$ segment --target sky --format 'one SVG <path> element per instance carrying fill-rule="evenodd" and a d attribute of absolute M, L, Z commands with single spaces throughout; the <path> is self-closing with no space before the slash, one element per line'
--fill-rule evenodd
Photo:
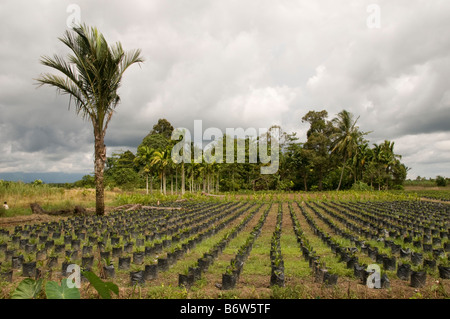
<path fill-rule="evenodd" d="M 202 120 L 203 129 L 215 127 L 225 132 L 225 128 L 268 128 L 272 125 L 280 125 L 287 133 L 296 132 L 300 142 L 306 141 L 307 124 L 300 120 L 310 110 L 327 110 L 330 120 L 344 108 L 354 114 L 362 131 L 371 132 L 366 138 L 372 143 L 381 143 L 386 139 L 395 142 L 395 153 L 402 155 L 402 162 L 410 168 L 407 178 L 445 176 L 450 178 L 450 84 L 450 0 L 366 0 L 345 1 L 321 0 L 317 1 L 289 0 L 173 0 L 125 1 L 1 0 L 0 8 L 0 173 L 17 172 L 29 173 L 40 172 L 88 174 L 93 172 L 93 131 L 90 123 L 77 116 L 69 104 L 68 96 L 61 96 L 51 86 L 37 87 L 36 80 L 41 74 L 54 71 L 40 64 L 41 56 L 66 55 L 70 52 L 58 39 L 69 29 L 72 19 L 98 28 L 110 44 L 120 41 L 125 51 L 141 48 L 145 63 L 134 65 L 125 72 L 119 93 L 121 101 L 108 127 L 106 138 L 107 154 L 128 150 L 134 151 L 160 117 L 169 120 L 174 127 L 185 127 L 193 131 L 194 120 Z"/>

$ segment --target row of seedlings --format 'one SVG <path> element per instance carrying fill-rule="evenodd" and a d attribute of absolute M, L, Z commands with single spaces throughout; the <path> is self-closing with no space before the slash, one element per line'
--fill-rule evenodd
<path fill-rule="evenodd" d="M 450 237 L 450 228 L 448 210 L 439 204 L 418 202 L 405 202 L 375 203 L 359 203 L 351 205 L 359 211 L 363 210 L 370 213 L 371 217 L 379 223 L 384 221 L 384 226 L 390 227 L 389 233 L 390 237 L 402 238 L 398 235 L 404 235 L 404 239 L 409 242 L 418 241 L 427 244 L 439 244 L 441 239 Z"/>
<path fill-rule="evenodd" d="M 336 253 L 336 256 L 339 256 L 339 261 L 345 263 L 348 269 L 353 269 L 355 277 L 360 279 L 361 283 L 365 285 L 369 276 L 373 273 L 373 269 L 368 269 L 368 264 L 361 264 L 357 255 L 359 251 L 358 246 L 354 247 L 344 247 L 340 241 L 324 234 L 319 234 L 320 238 Z M 338 236 L 354 242 L 355 240 L 353 235 L 350 231 L 341 229 L 339 226 L 319 212 L 315 207 L 308 203 L 306 204 L 309 207 L 319 219 L 323 222 Z M 386 273 L 381 276 L 380 288 L 390 288 L 390 282 Z M 368 243 L 367 245 L 368 251 L 372 251 Z M 374 279 L 377 277 L 370 277 Z M 360 252 L 363 252 L 362 248 Z M 370 254 L 369 257 L 373 257 Z M 379 261 L 374 260 L 378 263 Z"/>
<path fill-rule="evenodd" d="M 220 255 L 227 246 L 231 240 L 237 236 L 237 235 L 248 223 L 256 214 L 259 210 L 263 204 L 257 206 L 253 205 L 248 209 L 249 213 L 240 223 L 227 232 L 225 234 L 220 241 L 213 245 L 210 250 L 203 255 L 203 257 L 199 258 L 193 266 L 189 266 L 185 274 L 179 274 L 179 281 L 178 285 L 185 288 L 189 289 L 196 281 L 201 279 L 202 273 L 207 271 L 208 268 L 213 264 L 215 259 Z M 198 267 L 200 263 L 201 267 Z M 236 218 L 234 216 L 233 220 Z"/>
<path fill-rule="evenodd" d="M 281 237 L 283 212 L 281 202 L 278 207 L 276 226 L 271 239 L 270 259 L 271 261 L 271 271 L 270 284 L 271 286 L 276 285 L 282 287 L 285 285 L 284 264 L 283 257 L 281 251 L 281 245 L 280 241 Z"/>
<path fill-rule="evenodd" d="M 117 242 L 112 251 L 112 256 L 118 259 L 118 270 L 129 270 L 132 261 L 133 265 L 130 274 L 130 280 L 132 284 L 137 282 L 141 284 L 147 280 L 153 279 L 157 277 L 157 272 L 167 270 L 169 266 L 181 257 L 192 243 L 183 246 L 173 247 L 171 251 L 167 252 L 167 257 L 156 258 L 156 262 L 150 258 L 146 259 L 151 261 L 146 263 L 144 272 L 139 268 L 144 262 L 144 258 L 154 254 L 158 254 L 169 248 L 172 244 L 177 243 L 182 239 L 193 237 L 205 230 L 211 224 L 211 220 L 224 214 L 219 206 L 214 209 L 207 209 L 196 215 L 190 215 L 189 221 L 180 218 L 176 224 L 170 224 L 169 228 L 164 228 L 160 231 L 155 231 L 150 235 L 147 236 L 145 241 L 139 241 L 139 238 L 136 239 L 136 246 L 133 253 L 133 242 L 129 242 L 124 245 L 122 249 L 119 238 L 116 238 Z M 101 274 L 106 278 L 115 278 L 114 266 L 110 260 L 111 251 L 100 251 L 100 255 L 104 263 Z M 184 220 L 184 225 L 181 229 L 181 220 Z M 131 261 L 131 252 L 133 258 Z M 125 256 L 121 255 L 125 252 Z"/>
<path fill-rule="evenodd" d="M 290 206 L 291 212 L 291 217 L 293 221 L 294 227 L 297 237 L 301 246 L 303 256 L 305 260 L 309 261 L 309 265 L 312 270 L 315 280 L 315 282 L 322 283 L 326 284 L 328 286 L 332 286 L 337 284 L 338 280 L 338 275 L 330 272 L 326 266 L 325 262 L 321 261 L 320 258 L 309 243 L 300 228 L 300 225 L 293 211 L 292 206 Z M 304 217 L 315 235 L 319 237 L 322 241 L 329 245 L 330 241 L 330 236 L 326 235 L 326 233 L 320 229 L 313 219 L 303 208 L 299 202 L 296 202 L 299 209 L 301 213 Z"/>
<path fill-rule="evenodd" d="M 443 220 L 444 216 L 440 216 L 438 223 L 440 224 L 439 229 L 420 226 L 420 220 L 419 223 L 415 220 L 416 216 L 410 216 L 404 213 L 403 212 L 403 217 L 394 217 L 387 219 L 386 217 L 380 218 L 373 217 L 380 213 L 368 213 L 363 210 L 361 206 L 347 205 L 341 203 L 338 205 L 355 214 L 363 216 L 367 219 L 371 217 L 374 221 L 374 227 L 381 227 L 389 237 L 400 240 L 405 244 L 412 243 L 417 248 L 422 248 L 426 252 L 432 252 L 433 246 L 446 251 L 450 251 L 449 237 L 449 233 L 445 225 L 448 221 Z M 397 215 L 397 212 L 393 211 L 391 215 Z M 382 228 L 387 228 L 391 230 L 384 229 Z"/>
<path fill-rule="evenodd" d="M 438 266 L 440 279 L 449 279 L 450 269 L 448 266 L 448 259 L 445 255 L 444 249 L 440 248 L 434 249 L 424 255 L 419 248 L 413 248 L 413 250 L 406 246 L 401 239 L 397 239 L 398 245 L 393 241 L 386 238 L 378 238 L 378 240 L 384 242 L 384 248 L 391 250 L 386 253 L 382 253 L 372 248 L 371 254 L 377 263 L 382 263 L 385 270 L 392 271 L 397 271 L 397 275 L 400 279 L 410 281 L 413 287 L 420 287 L 424 286 L 426 282 L 427 270 L 431 273 L 436 271 L 437 260 L 441 260 Z M 347 226 L 355 232 L 361 231 L 361 228 L 356 225 L 351 226 L 347 221 Z M 335 213 L 324 208 L 326 212 L 336 218 L 343 218 Z M 349 217 L 353 215 L 345 211 L 335 208 L 341 213 Z M 362 219 L 358 218 L 353 218 L 361 223 Z M 397 266 L 397 256 L 400 260 Z M 359 241 L 355 239 L 356 243 Z"/>
<path fill-rule="evenodd" d="M 411 237 L 406 236 L 403 238 L 398 238 L 394 241 L 387 238 L 383 239 L 385 248 L 390 248 L 390 252 L 391 256 L 382 256 L 378 258 L 385 257 L 382 262 L 391 270 L 395 270 L 395 256 L 400 257 L 401 261 L 397 268 L 399 278 L 403 280 L 408 280 L 413 271 L 421 274 L 414 274 L 419 278 L 423 278 L 422 280 L 414 281 L 413 285 L 423 285 L 426 276 L 424 273 L 426 269 L 431 273 L 435 272 L 438 268 L 440 278 L 445 279 L 450 279 L 449 255 L 448 253 L 449 249 L 448 245 L 441 246 L 440 239 L 437 243 L 433 237 L 434 249 L 431 244 L 422 243 L 419 241 L 415 241 L 413 245 L 415 247 L 407 247 L 411 245 Z M 441 232 L 447 241 L 446 233 Z M 448 242 L 443 243 L 447 244 Z"/>
<path fill-rule="evenodd" d="M 152 267 L 152 265 L 146 265 L 145 270 L 137 269 L 133 272 L 130 273 L 130 281 L 132 285 L 137 284 L 143 284 L 148 280 L 155 279 L 157 276 L 157 272 L 167 271 L 172 266 L 190 250 L 194 249 L 197 244 L 210 237 L 228 225 L 232 221 L 242 215 L 246 210 L 246 204 L 241 204 L 230 209 L 222 211 L 219 215 L 214 217 L 201 225 L 206 227 L 200 227 L 201 231 L 197 232 L 194 236 L 189 237 L 185 243 L 176 246 L 172 248 L 172 251 L 167 253 L 167 257 L 161 257 L 157 259 L 158 263 Z"/>
<path fill-rule="evenodd" d="M 106 241 L 110 238 L 113 242 L 113 236 L 120 232 L 124 239 L 128 241 L 125 249 L 128 253 L 132 247 L 130 239 L 137 241 L 144 240 L 138 237 L 137 232 L 130 228 L 129 232 L 118 226 L 125 223 L 131 225 L 135 222 L 143 221 L 150 225 L 154 223 L 161 225 L 160 221 L 169 219 L 172 212 L 164 212 L 143 210 L 139 212 L 126 212 L 114 212 L 104 217 L 93 216 L 89 217 L 84 216 L 71 218 L 57 222 L 20 226 L 16 226 L 10 242 L 2 245 L 6 264 L 11 260 L 11 269 L 19 269 L 25 259 L 33 260 L 33 254 L 43 269 L 52 270 L 58 263 L 58 257 L 64 254 L 65 261 L 62 265 L 64 277 L 67 266 L 78 259 L 80 249 L 82 254 L 81 265 L 88 270 L 93 265 L 93 243 L 97 242 L 98 248 L 101 250 L 107 246 Z M 38 276 L 40 272 L 36 270 L 36 264 L 32 261 L 34 268 L 28 269 L 27 263 L 22 275 L 31 277 Z M 3 235 L 9 236 L 9 231 L 3 230 Z M 12 272 L 9 272 L 10 276 L 9 280 L 12 281 Z M 7 244 L 10 244 L 10 249 L 7 249 Z M 22 252 L 25 251 L 25 258 Z M 43 266 L 45 260 L 47 264 Z"/>
<path fill-rule="evenodd" d="M 235 257 L 230 261 L 230 265 L 227 266 L 225 273 L 222 274 L 222 289 L 227 290 L 235 288 L 238 281 L 245 262 L 249 255 L 255 241 L 259 236 L 261 234 L 261 230 L 265 222 L 271 208 L 273 204 L 270 204 L 266 209 L 256 225 L 253 229 L 243 245 L 239 249 Z"/>

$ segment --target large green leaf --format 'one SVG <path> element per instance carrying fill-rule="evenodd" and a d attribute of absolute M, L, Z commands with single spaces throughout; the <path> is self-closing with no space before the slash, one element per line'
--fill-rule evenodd
<path fill-rule="evenodd" d="M 11 298 L 14 299 L 34 299 L 39 293 L 41 291 L 43 278 L 36 281 L 36 280 L 29 278 L 27 278 L 20 282 L 18 286 L 13 293 Z"/>
<path fill-rule="evenodd" d="M 115 293 L 117 295 L 119 294 L 119 290 L 117 285 L 111 282 L 105 282 L 103 281 L 97 276 L 93 273 L 89 271 L 82 272 L 82 273 L 84 277 L 85 276 L 92 285 L 97 291 L 103 300 L 104 299 L 111 299 L 111 291 Z"/>
<path fill-rule="evenodd" d="M 61 283 L 61 287 L 57 282 L 53 281 L 49 281 L 47 282 L 45 288 L 45 292 L 48 300 L 49 299 L 79 299 L 81 298 L 80 294 L 79 289 L 75 287 L 70 289 L 67 285 L 67 279 L 62 279 Z"/>

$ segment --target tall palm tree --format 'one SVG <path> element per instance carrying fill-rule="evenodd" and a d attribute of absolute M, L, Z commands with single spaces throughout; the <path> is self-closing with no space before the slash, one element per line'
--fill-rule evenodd
<path fill-rule="evenodd" d="M 353 156 L 354 175 L 355 181 L 355 183 L 359 175 L 360 180 L 361 178 L 362 180 L 364 174 L 364 170 L 366 167 L 371 155 L 371 149 L 369 148 L 369 144 L 366 142 L 362 142 L 364 143 L 359 144 L 356 152 Z"/>
<path fill-rule="evenodd" d="M 123 74 L 132 64 L 143 62 L 139 49 L 124 53 L 120 41 L 113 46 L 109 46 L 105 38 L 96 28 L 84 26 L 75 27 L 72 31 L 66 31 L 64 37 L 59 38 L 71 51 L 66 60 L 56 55 L 52 58 L 45 56 L 41 58 L 41 63 L 62 73 L 63 75 L 46 74 L 42 75 L 37 79 L 39 86 L 46 85 L 53 86 L 62 94 L 70 95 L 69 105 L 73 101 L 77 113 L 92 123 L 95 141 L 94 146 L 94 163 L 96 194 L 96 215 L 104 215 L 104 180 L 103 176 L 106 157 L 106 148 L 104 141 L 107 127 L 112 117 L 114 110 L 120 101 L 117 91 L 120 86 Z"/>
<path fill-rule="evenodd" d="M 382 163 L 385 170 L 386 186 L 387 189 L 389 185 L 389 178 L 391 177 L 392 169 L 397 163 L 398 165 L 398 159 L 400 159 L 402 155 L 395 154 L 394 151 L 394 142 L 393 142 L 386 140 L 380 145 L 381 149 L 381 163 Z"/>
<path fill-rule="evenodd" d="M 161 194 L 162 192 L 165 196 L 166 194 L 166 169 L 169 167 L 171 159 L 170 154 L 170 150 L 166 149 L 162 151 L 156 150 L 153 154 L 151 162 L 151 165 L 155 165 L 158 169 L 160 174 L 161 190 Z"/>
<path fill-rule="evenodd" d="M 347 160 L 353 155 L 356 150 L 362 136 L 369 133 L 360 132 L 356 124 L 359 117 L 355 120 L 353 120 L 353 114 L 345 110 L 344 110 L 337 114 L 339 115 L 332 121 L 338 130 L 334 135 L 334 146 L 331 152 L 336 152 L 340 153 L 343 157 L 343 163 L 341 173 L 337 190 L 339 190 L 341 185 L 346 164 Z"/>
<path fill-rule="evenodd" d="M 374 143 L 370 160 L 371 174 L 371 184 L 372 186 L 373 178 L 377 179 L 375 180 L 378 185 L 378 190 L 381 190 L 381 186 L 383 178 L 384 169 L 382 165 L 383 159 L 383 150 L 381 144 L 379 145 Z"/>

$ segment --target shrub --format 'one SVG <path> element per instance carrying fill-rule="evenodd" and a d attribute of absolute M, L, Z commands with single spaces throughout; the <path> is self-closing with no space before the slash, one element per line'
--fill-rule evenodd
<path fill-rule="evenodd" d="M 395 185 L 393 185 L 392 188 L 394 190 L 404 190 L 404 186 L 399 184 Z"/>
<path fill-rule="evenodd" d="M 351 189 L 357 191 L 369 191 L 373 190 L 371 186 L 370 186 L 366 183 L 359 181 L 353 184 Z"/>

